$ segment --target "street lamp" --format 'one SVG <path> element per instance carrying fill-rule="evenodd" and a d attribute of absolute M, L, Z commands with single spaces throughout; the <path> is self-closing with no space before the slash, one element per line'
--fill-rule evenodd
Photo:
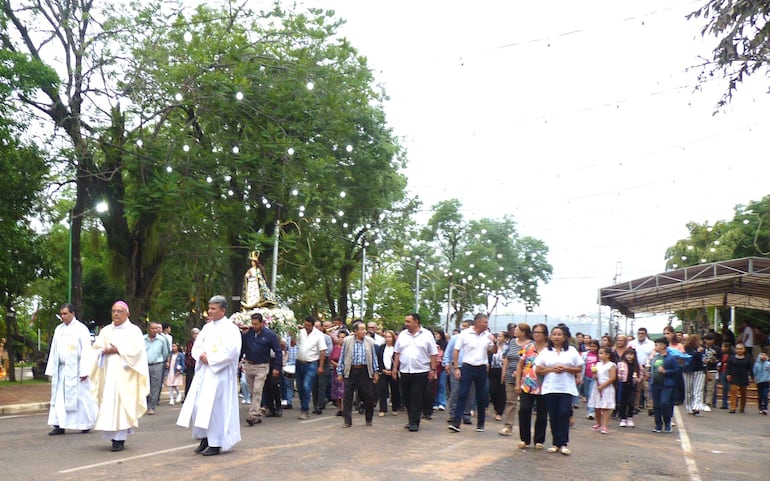
<path fill-rule="evenodd" d="M 68 303 L 72 303 L 72 261 L 73 255 L 72 251 L 73 245 L 73 231 L 72 226 L 74 217 L 73 216 L 73 210 L 69 210 L 69 232 L 68 255 Z M 81 217 L 95 210 L 97 213 L 101 214 L 108 211 L 108 204 L 102 200 L 92 209 L 87 210 L 77 215 Z"/>

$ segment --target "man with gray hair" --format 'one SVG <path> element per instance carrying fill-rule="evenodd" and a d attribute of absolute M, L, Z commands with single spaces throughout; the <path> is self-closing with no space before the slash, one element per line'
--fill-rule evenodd
<path fill-rule="evenodd" d="M 240 441 L 239 408 L 236 386 L 238 381 L 238 362 L 242 345 L 242 338 L 238 327 L 226 317 L 227 301 L 223 296 L 214 296 L 208 301 L 208 321 L 197 336 L 190 355 L 196 360 L 196 373 L 176 423 L 187 428 L 192 420 L 192 436 L 201 442 L 194 452 L 207 456 L 218 455 L 222 451 L 227 451 Z"/>

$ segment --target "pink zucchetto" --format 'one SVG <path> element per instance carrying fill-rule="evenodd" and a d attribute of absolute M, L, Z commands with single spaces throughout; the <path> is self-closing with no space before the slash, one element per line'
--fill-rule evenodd
<path fill-rule="evenodd" d="M 122 307 L 128 313 L 130 313 L 129 307 L 125 301 L 119 300 L 120 301 L 116 301 L 113 305 L 114 306 Z"/>

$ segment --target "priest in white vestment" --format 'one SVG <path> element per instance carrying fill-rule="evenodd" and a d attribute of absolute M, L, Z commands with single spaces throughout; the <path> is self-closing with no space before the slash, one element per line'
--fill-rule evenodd
<path fill-rule="evenodd" d="M 91 384 L 89 378 L 93 362 L 90 333 L 86 326 L 76 319 L 73 304 L 64 304 L 60 310 L 61 323 L 56 327 L 50 348 L 45 374 L 51 377 L 51 397 L 48 422 L 53 428 L 49 435 L 64 435 L 66 428 L 86 432 L 93 428 L 97 412 L 96 402 L 91 392 Z"/>
<path fill-rule="evenodd" d="M 195 452 L 207 456 L 217 455 L 222 451 L 228 451 L 241 439 L 240 434 L 238 394 L 238 361 L 240 356 L 242 339 L 238 327 L 226 317 L 227 301 L 224 296 L 214 296 L 208 301 L 208 322 L 201 330 L 196 339 L 190 354 L 196 361 L 195 374 L 177 421 L 179 426 L 188 427 L 192 421 L 192 437 L 201 441 Z"/>
<path fill-rule="evenodd" d="M 123 451 L 126 438 L 138 425 L 138 420 L 147 410 L 146 398 L 149 393 L 149 373 L 145 345 L 142 330 L 128 319 L 129 311 L 127 304 L 118 300 L 112 307 L 112 323 L 102 328 L 93 345 L 98 357 L 92 375 L 95 396 L 99 409 L 94 428 L 104 432 L 104 438 L 112 440 L 112 451 Z"/>

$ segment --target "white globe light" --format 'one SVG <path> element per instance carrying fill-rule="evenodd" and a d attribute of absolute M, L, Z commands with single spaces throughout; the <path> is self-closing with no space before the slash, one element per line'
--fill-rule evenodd
<path fill-rule="evenodd" d="M 167 172 L 170 173 L 174 170 L 172 168 L 171 166 L 167 166 L 166 169 Z"/>
<path fill-rule="evenodd" d="M 188 32 L 185 32 L 183 37 L 186 43 L 187 42 L 191 42 L 193 38 L 193 36 L 191 32 L 187 31 Z"/>
<path fill-rule="evenodd" d="M 346 151 L 349 153 L 352 152 L 353 148 L 352 145 L 348 144 L 346 147 Z"/>
<path fill-rule="evenodd" d="M 183 144 L 183 151 L 185 152 L 189 152 L 190 148 L 189 145 L 185 144 L 184 146 Z"/>
<path fill-rule="evenodd" d="M 237 98 L 235 99 L 241 101 L 244 97 L 243 93 L 239 91 L 240 92 L 237 92 L 235 96 Z"/>
<path fill-rule="evenodd" d="M 175 100 L 178 102 L 181 102 L 183 99 L 183 97 L 181 93 L 177 93 L 175 96 Z"/>
<path fill-rule="evenodd" d="M 139 138 L 136 142 L 137 147 L 141 148 L 143 145 L 143 141 L 140 139 Z"/>
<path fill-rule="evenodd" d="M 293 156 L 295 152 L 293 148 L 289 148 L 287 151 L 288 155 Z"/>
<path fill-rule="evenodd" d="M 312 82 L 308 82 L 306 85 L 307 89 L 312 91 L 314 88 L 314 83 Z"/>
<path fill-rule="evenodd" d="M 341 198 L 345 198 L 346 197 L 346 193 L 345 191 L 341 191 L 343 192 L 339 192 L 341 193 L 339 194 Z"/>
<path fill-rule="evenodd" d="M 344 217 L 344 211 L 340 210 L 339 212 L 338 210 L 338 216 L 342 217 L 343 215 Z"/>
<path fill-rule="evenodd" d="M 207 183 L 212 183 L 213 181 L 212 177 L 208 176 L 206 179 Z"/>
<path fill-rule="evenodd" d="M 297 189 L 293 189 L 291 193 L 292 193 L 293 196 L 297 196 L 298 195 L 298 191 Z"/>
<path fill-rule="evenodd" d="M 235 154 L 239 154 L 240 150 L 238 146 L 234 146 L 232 149 L 232 153 Z"/>

